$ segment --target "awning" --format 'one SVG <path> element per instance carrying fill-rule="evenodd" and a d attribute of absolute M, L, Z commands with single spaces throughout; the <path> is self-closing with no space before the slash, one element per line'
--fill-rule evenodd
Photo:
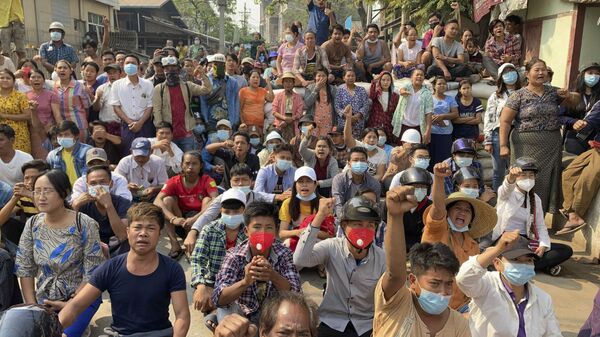
<path fill-rule="evenodd" d="M 573 3 L 590 4 L 600 4 L 600 0 L 564 0 L 562 1 Z"/>

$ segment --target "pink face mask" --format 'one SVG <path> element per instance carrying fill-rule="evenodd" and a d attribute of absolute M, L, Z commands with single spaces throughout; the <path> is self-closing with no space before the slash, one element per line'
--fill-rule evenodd
<path fill-rule="evenodd" d="M 270 232 L 256 232 L 251 234 L 249 238 L 250 245 L 260 253 L 265 253 L 271 246 L 275 238 L 274 234 Z"/>
<path fill-rule="evenodd" d="M 375 230 L 368 228 L 354 228 L 350 229 L 347 235 L 347 238 L 354 247 L 358 249 L 365 249 L 370 246 L 374 239 L 375 235 Z"/>

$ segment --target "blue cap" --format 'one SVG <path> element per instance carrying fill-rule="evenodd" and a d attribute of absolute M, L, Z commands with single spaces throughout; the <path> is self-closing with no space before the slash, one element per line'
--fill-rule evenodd
<path fill-rule="evenodd" d="M 150 142 L 147 138 L 141 137 L 134 139 L 130 148 L 133 156 L 149 156 L 150 154 L 151 148 L 151 144 Z"/>
<path fill-rule="evenodd" d="M 271 58 L 277 58 L 278 56 L 278 55 L 277 51 L 270 51 L 268 57 Z"/>

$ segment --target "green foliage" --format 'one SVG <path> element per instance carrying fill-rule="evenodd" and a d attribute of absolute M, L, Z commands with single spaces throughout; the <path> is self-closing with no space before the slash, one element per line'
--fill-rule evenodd
<path fill-rule="evenodd" d="M 203 33 L 211 36 L 218 37 L 219 35 L 219 15 L 217 3 L 217 0 L 173 0 L 176 6 L 180 12 L 184 21 L 187 23 L 191 30 Z M 233 39 L 236 26 L 232 19 L 228 16 L 235 13 L 236 7 L 236 1 L 227 1 L 225 27 L 225 39 L 229 41 Z"/>
<path fill-rule="evenodd" d="M 451 17 L 453 11 L 450 7 L 450 4 L 455 0 L 432 0 L 428 1 L 424 0 L 389 0 L 389 5 L 393 8 L 401 8 L 403 5 L 409 14 L 410 12 L 409 19 L 417 23 L 425 24 L 430 14 L 435 12 L 439 12 L 445 20 Z M 460 5 L 462 14 L 470 18 L 472 17 L 473 9 L 471 0 L 456 0 Z"/>

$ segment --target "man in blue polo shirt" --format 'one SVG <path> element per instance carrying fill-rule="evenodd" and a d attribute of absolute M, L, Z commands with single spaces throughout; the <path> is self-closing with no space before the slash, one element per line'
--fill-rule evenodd
<path fill-rule="evenodd" d="M 321 45 L 329 39 L 329 31 L 332 26 L 336 24 L 336 20 L 334 12 L 326 6 L 326 1 L 322 0 L 306 0 L 309 14 L 308 21 L 308 25 L 307 29 L 316 32 L 316 44 Z"/>

